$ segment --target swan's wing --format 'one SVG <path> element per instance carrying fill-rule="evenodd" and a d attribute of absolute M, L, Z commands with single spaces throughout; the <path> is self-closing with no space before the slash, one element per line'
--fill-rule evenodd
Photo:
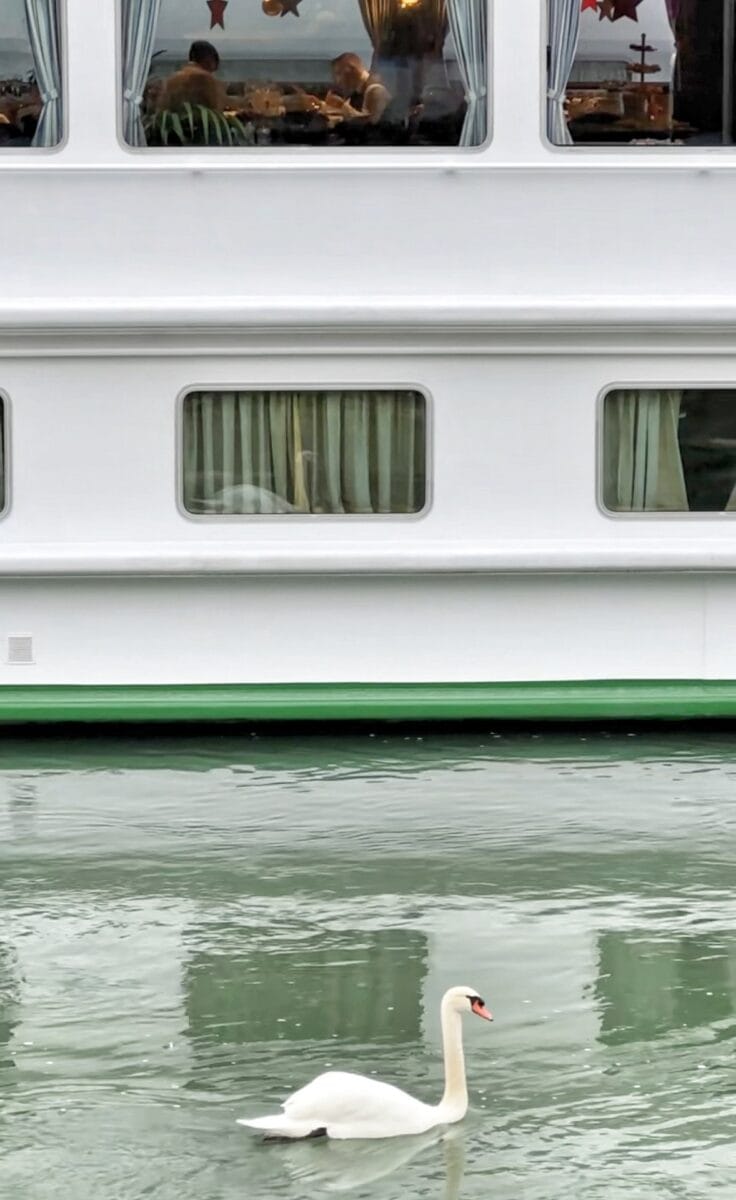
<path fill-rule="evenodd" d="M 286 1116 L 295 1120 L 316 1120 L 329 1129 L 331 1124 L 368 1126 L 381 1125 L 389 1129 L 395 1124 L 402 1127 L 411 1126 L 412 1132 L 418 1120 L 425 1120 L 432 1109 L 394 1086 L 371 1078 L 347 1072 L 331 1071 L 319 1076 L 289 1097 L 283 1105 Z"/>

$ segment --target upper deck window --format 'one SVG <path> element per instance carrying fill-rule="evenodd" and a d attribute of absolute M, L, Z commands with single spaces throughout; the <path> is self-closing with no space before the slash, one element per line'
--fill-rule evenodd
<path fill-rule="evenodd" d="M 123 38 L 123 132 L 128 145 L 157 147 L 310 146 L 319 147 L 480 146 L 487 137 L 487 0 L 232 0 L 122 0 Z"/>
<path fill-rule="evenodd" d="M 733 144 L 735 131 L 734 76 L 736 18 L 731 0 L 613 0 L 548 0 L 548 139 L 554 144 L 704 146 Z"/>
<path fill-rule="evenodd" d="M 55 147 L 62 140 L 62 80 L 60 14 L 58 0 L 2 0 L 0 7 L 0 147 Z"/>

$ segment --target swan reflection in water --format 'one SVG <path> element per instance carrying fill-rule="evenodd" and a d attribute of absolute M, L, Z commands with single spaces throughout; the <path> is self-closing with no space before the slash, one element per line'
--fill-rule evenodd
<path fill-rule="evenodd" d="M 464 1171 L 464 1130 L 456 1127 L 446 1130 L 434 1129 L 417 1136 L 364 1141 L 338 1141 L 327 1139 L 300 1141 L 277 1147 L 283 1155 L 286 1169 L 295 1181 L 318 1185 L 331 1192 L 347 1192 L 375 1182 L 389 1176 L 433 1146 L 442 1146 L 444 1165 L 437 1164 L 440 1177 L 444 1171 L 445 1187 L 442 1200 L 459 1200 Z"/>

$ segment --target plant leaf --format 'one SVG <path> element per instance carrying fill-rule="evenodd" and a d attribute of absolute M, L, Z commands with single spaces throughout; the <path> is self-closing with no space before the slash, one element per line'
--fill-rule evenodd
<path fill-rule="evenodd" d="M 202 124 L 203 140 L 205 145 L 210 145 L 209 128 L 210 122 L 208 110 L 203 106 L 199 106 L 199 112 Z"/>
<path fill-rule="evenodd" d="M 180 116 L 175 112 L 171 114 L 171 125 L 173 131 L 179 139 L 180 143 L 182 146 L 186 144 L 186 139 Z"/>
<path fill-rule="evenodd" d="M 183 110 L 188 120 L 190 135 L 190 139 L 193 143 L 195 136 L 195 122 L 193 109 L 191 103 L 188 101 L 184 103 Z"/>

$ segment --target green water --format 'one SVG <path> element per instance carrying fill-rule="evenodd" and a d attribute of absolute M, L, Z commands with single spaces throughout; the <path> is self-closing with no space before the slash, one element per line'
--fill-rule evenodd
<path fill-rule="evenodd" d="M 186 740 L 4 742 L 0 748 L 0 1193 L 4 1200 L 254 1200 L 321 1196 L 340 1190 L 375 1197 L 499 1200 L 708 1200 L 736 1195 L 736 739 L 726 735 L 377 735 L 333 740 L 210 736 Z M 477 988 L 497 1015 L 495 1023 L 465 1021 L 471 1112 L 447 1139 L 263 1147 L 234 1118 L 272 1110 L 287 1093 L 330 1065 L 375 1074 L 434 1102 L 442 1091 L 437 1004 L 445 987 L 459 983 Z"/>

